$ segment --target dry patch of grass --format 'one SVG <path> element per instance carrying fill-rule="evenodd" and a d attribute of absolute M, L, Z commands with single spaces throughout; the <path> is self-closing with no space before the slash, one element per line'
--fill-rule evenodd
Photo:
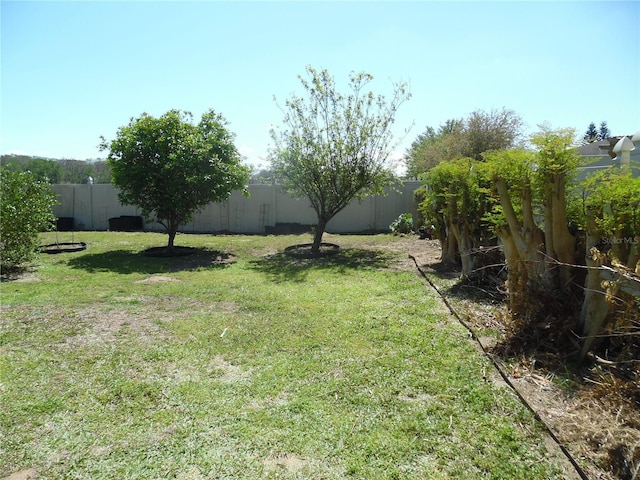
<path fill-rule="evenodd" d="M 180 242 L 235 256 L 235 262 L 224 265 L 208 263 L 185 265 L 183 259 L 150 259 L 138 254 L 163 236 L 93 232 L 82 234 L 89 246 L 85 252 L 42 259 L 38 283 L 5 283 L 1 338 L 3 395 L 0 477 L 34 468 L 42 478 L 284 478 L 358 478 L 367 480 L 401 478 L 506 478 L 557 479 L 568 477 L 544 445 L 541 427 L 510 391 L 494 386 L 486 372 L 492 367 L 469 340 L 468 333 L 445 312 L 441 301 L 404 262 L 408 259 L 390 236 L 332 238 L 344 247 L 341 253 L 317 262 L 293 261 L 278 253 L 288 244 L 303 243 L 300 238 L 181 236 Z"/>
<path fill-rule="evenodd" d="M 180 281 L 175 278 L 170 277 L 163 275 L 153 275 L 144 279 L 135 281 L 134 283 L 141 284 L 152 284 L 164 282 L 171 282 Z"/>
<path fill-rule="evenodd" d="M 305 467 L 306 461 L 303 459 L 295 455 L 284 454 L 274 458 L 265 459 L 264 463 L 268 470 L 283 470 L 287 472 L 296 472 L 301 470 Z"/>

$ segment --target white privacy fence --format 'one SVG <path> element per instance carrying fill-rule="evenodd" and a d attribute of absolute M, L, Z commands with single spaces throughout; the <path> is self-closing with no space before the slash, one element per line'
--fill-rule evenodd
<path fill-rule="evenodd" d="M 280 224 L 293 224 L 312 225 L 317 223 L 317 217 L 307 199 L 295 200 L 273 185 L 249 185 L 250 197 L 246 198 L 239 191 L 233 192 L 229 200 L 223 203 L 213 203 L 208 205 L 189 223 L 181 227 L 181 232 L 208 233 L 221 232 L 263 234 Z M 109 230 L 109 218 L 140 215 L 138 207 L 122 205 L 119 201 L 116 188 L 109 184 L 66 184 L 62 185 L 52 185 L 52 189 L 57 196 L 59 204 L 54 207 L 54 214 L 58 217 L 73 217 L 75 230 Z M 327 233 L 350 233 L 388 230 L 390 224 L 402 213 L 412 213 L 415 217 L 418 206 L 413 193 L 420 185 L 420 181 L 404 181 L 395 191 L 390 189 L 385 196 L 366 197 L 362 202 L 354 201 L 328 223 Z M 144 224 L 144 230 L 160 231 L 164 228 L 157 224 Z"/>

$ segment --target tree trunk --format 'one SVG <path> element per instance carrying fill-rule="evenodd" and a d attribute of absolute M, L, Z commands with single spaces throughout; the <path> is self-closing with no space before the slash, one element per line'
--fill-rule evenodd
<path fill-rule="evenodd" d="M 498 196 L 505 215 L 510 233 L 511 241 L 513 241 L 515 246 L 518 250 L 519 254 L 522 255 L 526 249 L 526 246 L 521 234 L 521 224 L 516 215 L 508 188 L 508 187 L 504 179 L 499 178 L 495 180 L 495 185 Z"/>
<path fill-rule="evenodd" d="M 602 258 L 604 255 L 597 251 L 592 253 L 587 252 L 586 258 L 586 262 L 589 269 L 585 282 L 585 294 L 582 305 L 580 316 L 580 322 L 584 338 L 583 347 L 580 356 L 582 360 L 591 347 L 596 337 L 600 331 L 606 319 L 609 307 L 606 297 L 606 293 L 602 287 L 602 280 L 599 268 L 602 264 Z"/>
<path fill-rule="evenodd" d="M 554 265 L 555 254 L 553 228 L 553 215 L 551 183 L 551 179 L 545 179 L 544 194 L 544 237 L 545 251 L 546 255 L 544 259 L 545 282 L 550 288 L 554 288 L 555 281 L 553 272 L 555 272 Z"/>
<path fill-rule="evenodd" d="M 456 265 L 458 264 L 458 246 L 456 238 L 452 230 L 451 223 L 447 218 L 445 221 L 446 226 L 440 236 L 441 247 L 442 249 L 441 261 L 443 264 Z"/>
<path fill-rule="evenodd" d="M 560 267 L 560 278 L 562 283 L 560 286 L 563 290 L 568 286 L 572 276 L 571 265 L 575 264 L 575 239 L 569 231 L 568 226 L 567 212 L 566 191 L 566 177 L 563 175 L 554 175 L 552 191 L 552 209 L 553 235 L 553 246 L 556 259 L 565 264 Z"/>
<path fill-rule="evenodd" d="M 174 251 L 174 241 L 177 234 L 177 226 L 172 223 L 169 224 L 168 232 L 168 236 L 167 253 L 171 255 Z"/>
<path fill-rule="evenodd" d="M 452 224 L 451 229 L 452 232 L 457 244 L 457 248 L 460 254 L 460 258 L 462 270 L 462 277 L 465 278 L 471 276 L 474 266 L 473 258 L 472 254 L 473 250 L 473 243 L 467 227 L 464 223 L 460 224 Z"/>
<path fill-rule="evenodd" d="M 495 182 L 496 189 L 507 221 L 509 232 L 509 241 L 513 243 L 513 247 L 517 249 L 517 253 L 521 261 L 525 263 L 528 277 L 537 281 L 536 277 L 541 277 L 544 270 L 541 261 L 538 249 L 543 240 L 543 236 L 534 221 L 530 190 L 525 188 L 521 196 L 523 215 L 523 222 L 520 222 L 515 212 L 512 201 L 506 182 L 502 179 L 497 179 Z"/>
<path fill-rule="evenodd" d="M 627 267 L 631 270 L 640 275 L 640 236 L 635 236 L 630 239 L 632 243 L 629 255 L 627 261 Z"/>
<path fill-rule="evenodd" d="M 316 225 L 312 247 L 312 254 L 318 254 L 320 250 L 320 246 L 322 241 L 322 238 L 328 222 L 329 221 L 325 219 L 320 217 L 318 219 L 318 224 Z"/>
<path fill-rule="evenodd" d="M 449 245 L 446 226 L 441 228 L 437 229 L 437 237 L 440 243 L 441 251 L 441 255 L 440 260 L 443 261 L 446 256 L 449 249 Z"/>
<path fill-rule="evenodd" d="M 521 199 L 523 214 L 523 234 L 524 240 L 530 250 L 534 252 L 536 257 L 539 257 L 538 250 L 541 249 L 544 242 L 544 233 L 537 225 L 535 221 L 533 210 L 532 192 L 530 186 L 527 184 L 523 189 Z"/>
<path fill-rule="evenodd" d="M 526 302 L 528 279 L 527 271 L 518 252 L 518 249 L 512 235 L 507 228 L 501 230 L 498 234 L 503 246 L 503 250 L 507 267 L 508 276 L 507 283 L 507 289 L 509 297 L 509 308 L 512 314 L 518 316 L 526 311 Z"/>

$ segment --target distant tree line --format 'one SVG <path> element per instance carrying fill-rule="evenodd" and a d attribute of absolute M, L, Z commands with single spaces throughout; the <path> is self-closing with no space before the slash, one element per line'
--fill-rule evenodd
<path fill-rule="evenodd" d="M 23 155 L 1 155 L 0 160 L 0 165 L 10 171 L 21 172 L 30 172 L 36 180 L 52 184 L 86 184 L 90 176 L 95 184 L 106 184 L 111 183 L 111 174 L 109 166 L 105 160 L 88 161 L 69 159 L 49 159 L 40 157 Z"/>

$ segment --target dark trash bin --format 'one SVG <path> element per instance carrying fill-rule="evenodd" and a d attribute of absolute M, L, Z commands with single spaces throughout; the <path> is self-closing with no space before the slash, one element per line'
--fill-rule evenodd
<path fill-rule="evenodd" d="M 124 223 L 120 217 L 114 217 L 108 219 L 109 229 L 111 231 L 122 231 Z"/>
<path fill-rule="evenodd" d="M 110 231 L 124 231 L 129 232 L 133 231 L 142 230 L 143 225 L 142 216 L 128 216 L 124 215 L 119 217 L 115 217 L 108 219 Z"/>
<path fill-rule="evenodd" d="M 143 220 L 141 216 L 126 216 L 124 215 L 120 217 L 123 221 L 124 227 L 126 231 L 142 230 L 143 226 Z"/>
<path fill-rule="evenodd" d="M 57 231 L 73 231 L 74 227 L 74 217 L 58 217 L 56 220 L 56 227 Z"/>

